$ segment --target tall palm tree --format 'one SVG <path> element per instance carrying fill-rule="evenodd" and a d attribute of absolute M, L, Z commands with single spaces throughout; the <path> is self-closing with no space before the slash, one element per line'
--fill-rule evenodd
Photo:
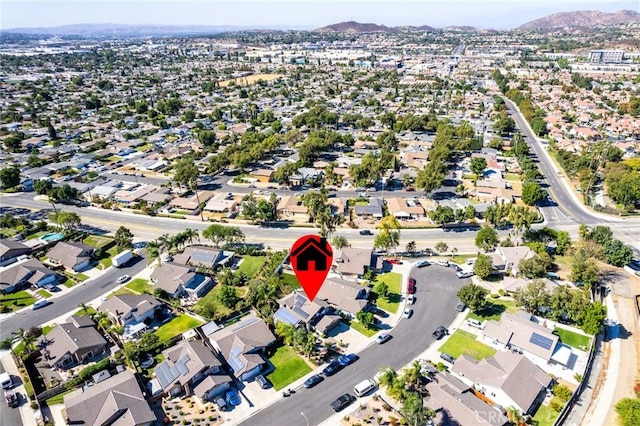
<path fill-rule="evenodd" d="M 145 251 L 147 255 L 147 262 L 148 264 L 153 263 L 157 258 L 159 261 L 160 255 L 160 248 L 159 243 L 155 240 L 148 242 L 145 248 Z"/>
<path fill-rule="evenodd" d="M 171 236 L 167 233 L 166 233 L 157 238 L 158 246 L 160 253 L 161 253 L 166 250 L 168 252 L 171 246 Z"/>
<path fill-rule="evenodd" d="M 193 238 L 197 238 L 199 242 L 200 239 L 198 230 L 190 228 L 186 228 L 184 231 L 184 234 L 188 240 L 191 246 L 193 243 Z"/>
<path fill-rule="evenodd" d="M 89 315 L 89 309 L 90 307 L 88 305 L 84 303 L 81 303 L 77 305 L 80 309 L 81 310 L 83 315 Z"/>

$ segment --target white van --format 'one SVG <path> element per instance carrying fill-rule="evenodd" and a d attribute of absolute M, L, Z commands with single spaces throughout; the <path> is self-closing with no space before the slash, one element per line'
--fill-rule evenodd
<path fill-rule="evenodd" d="M 8 373 L 4 372 L 0 374 L 0 383 L 3 389 L 9 389 L 13 387 L 13 382 L 10 375 Z"/>
<path fill-rule="evenodd" d="M 376 386 L 374 381 L 370 379 L 367 379 L 357 384 L 354 388 L 354 392 L 357 397 L 360 397 L 365 395 L 375 388 L 375 386 Z"/>
<path fill-rule="evenodd" d="M 466 320 L 467 324 L 471 326 L 479 329 L 483 329 L 484 327 L 482 322 L 478 320 L 470 318 Z"/>

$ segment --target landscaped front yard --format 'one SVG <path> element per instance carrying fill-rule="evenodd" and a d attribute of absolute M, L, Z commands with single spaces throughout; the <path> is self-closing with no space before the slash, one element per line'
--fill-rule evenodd
<path fill-rule="evenodd" d="M 140 278 L 136 278 L 129 282 L 125 287 L 139 294 L 146 292 L 151 294 L 152 288 L 148 280 Z"/>
<path fill-rule="evenodd" d="M 173 337 L 183 333 L 197 326 L 201 325 L 200 321 L 187 315 L 182 314 L 174 318 L 174 319 L 158 328 L 159 329 L 154 332 L 160 340 L 167 340 Z"/>
<path fill-rule="evenodd" d="M 33 304 L 35 302 L 35 298 L 25 291 L 22 290 L 17 292 L 3 295 L 0 295 L 0 306 L 2 306 L 2 311 L 11 312 Z"/>
<path fill-rule="evenodd" d="M 587 351 L 591 340 L 589 337 L 561 328 L 556 327 L 553 332 L 555 334 L 559 336 L 562 343 L 582 351 Z"/>
<path fill-rule="evenodd" d="M 273 385 L 275 390 L 279 390 L 302 377 L 312 371 L 311 367 L 307 364 L 305 360 L 301 357 L 290 347 L 285 345 L 277 349 L 273 355 L 269 358 L 275 369 L 274 371 L 267 376 Z"/>
<path fill-rule="evenodd" d="M 240 264 L 238 268 L 238 272 L 243 272 L 247 277 L 251 277 L 262 267 L 266 260 L 266 256 L 256 256 L 246 255 L 242 257 L 243 261 Z"/>
<path fill-rule="evenodd" d="M 440 352 L 445 352 L 457 358 L 462 354 L 466 354 L 480 360 L 495 354 L 496 350 L 476 340 L 475 334 L 461 330 L 456 330 L 450 337 L 445 344 L 440 347 Z"/>
<path fill-rule="evenodd" d="M 379 330 L 374 325 L 370 328 L 365 327 L 365 325 L 360 322 L 355 320 L 352 320 L 348 322 L 349 326 L 367 337 L 371 337 L 376 334 Z"/>
<path fill-rule="evenodd" d="M 511 300 L 505 300 L 488 298 L 484 309 L 477 313 L 469 313 L 466 318 L 470 318 L 480 320 L 480 321 L 493 320 L 499 321 L 502 315 L 506 311 L 512 313 L 516 313 L 518 309 L 515 305 L 515 302 Z"/>
<path fill-rule="evenodd" d="M 400 305 L 402 290 L 402 275 L 394 272 L 390 272 L 381 274 L 376 277 L 375 283 L 383 282 L 387 284 L 388 288 L 388 297 L 379 297 L 376 302 L 376 305 L 380 308 L 391 313 L 396 313 Z"/>

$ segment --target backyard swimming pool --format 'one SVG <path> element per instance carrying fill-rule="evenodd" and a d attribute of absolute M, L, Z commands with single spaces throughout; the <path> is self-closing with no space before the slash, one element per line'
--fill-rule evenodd
<path fill-rule="evenodd" d="M 62 233 L 56 233 L 54 234 L 48 234 L 41 237 L 39 238 L 42 240 L 48 242 L 56 241 L 61 239 L 64 238 L 64 234 Z"/>

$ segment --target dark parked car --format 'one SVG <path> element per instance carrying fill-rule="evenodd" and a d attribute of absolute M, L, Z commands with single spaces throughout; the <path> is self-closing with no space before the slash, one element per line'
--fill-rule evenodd
<path fill-rule="evenodd" d="M 360 235 L 373 235 L 373 232 L 371 230 L 365 229 L 364 230 L 360 230 Z"/>
<path fill-rule="evenodd" d="M 341 370 L 344 366 L 342 365 L 337 361 L 332 361 L 322 372 L 324 375 L 328 377 L 335 374 Z"/>
<path fill-rule="evenodd" d="M 456 307 L 456 310 L 459 312 L 464 312 L 464 311 L 466 308 L 466 304 L 460 301 L 460 303 L 459 301 Z"/>
<path fill-rule="evenodd" d="M 329 405 L 336 412 L 338 412 L 342 410 L 347 406 L 354 400 L 355 400 L 355 397 L 348 393 L 345 393 L 339 397 Z"/>
<path fill-rule="evenodd" d="M 232 406 L 237 406 L 241 404 L 241 400 L 238 394 L 238 392 L 232 389 L 226 392 L 226 399 L 229 405 Z"/>
<path fill-rule="evenodd" d="M 324 380 L 323 376 L 319 374 L 315 374 L 308 379 L 304 382 L 304 387 L 307 388 L 311 388 L 315 386 Z"/>
<path fill-rule="evenodd" d="M 448 330 L 443 326 L 439 326 L 433 333 L 433 337 L 434 337 L 438 340 L 447 335 L 448 334 Z"/>
<path fill-rule="evenodd" d="M 255 379 L 257 383 L 261 386 L 262 389 L 265 389 L 269 387 L 269 381 L 262 375 L 258 375 Z"/>
<path fill-rule="evenodd" d="M 455 363 L 456 359 L 451 355 L 447 353 L 441 353 L 440 356 L 442 359 L 450 363 Z"/>
<path fill-rule="evenodd" d="M 346 355 L 342 355 L 338 358 L 338 362 L 343 366 L 347 366 L 358 360 L 360 358 L 355 354 L 348 354 Z"/>
<path fill-rule="evenodd" d="M 408 280 L 408 287 L 407 292 L 410 294 L 415 294 L 416 290 L 416 285 L 415 287 L 416 281 L 413 277 L 409 277 Z"/>

